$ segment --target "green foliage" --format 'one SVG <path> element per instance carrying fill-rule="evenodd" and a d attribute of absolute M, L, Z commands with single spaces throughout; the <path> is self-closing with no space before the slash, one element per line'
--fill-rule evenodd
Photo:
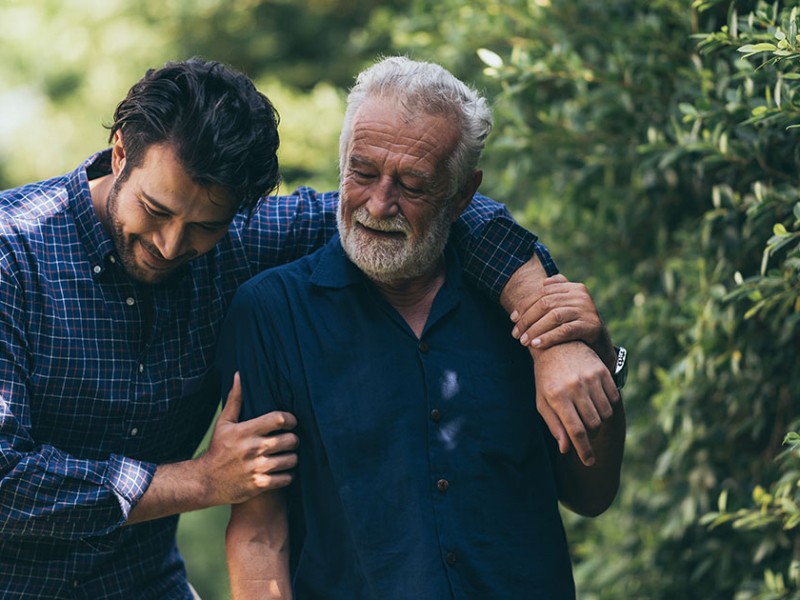
<path fill-rule="evenodd" d="M 109 121 L 116 105 L 133 82 L 143 74 L 146 68 L 164 61 L 158 57 L 164 50 L 164 41 L 135 14 L 133 1 L 123 7 L 99 0 L 67 4 L 52 0 L 30 3 L 19 0 L 7 0 L 0 4 L 0 45 L 3 55 L 0 68 L 0 172 L 4 177 L 0 182 L 4 186 L 61 174 L 94 151 L 106 145 L 107 134 L 101 125 Z"/>
<path fill-rule="evenodd" d="M 140 3 L 164 28 L 169 38 L 175 40 L 181 54 L 192 55 L 197 54 L 219 58 L 222 51 L 225 60 L 258 79 L 268 77 L 303 91 L 311 91 L 321 80 L 342 87 L 350 86 L 354 75 L 379 52 L 386 50 L 386 35 L 365 36 L 360 32 L 374 13 L 401 9 L 405 3 L 399 0 L 308 0 L 304 2 L 293 2 L 289 0 L 243 0 L 198 2 L 191 0 L 148 0 Z"/>
<path fill-rule="evenodd" d="M 226 566 L 224 538 L 230 510 L 228 506 L 220 506 L 182 515 L 178 535 L 178 545 L 186 561 L 188 579 L 203 600 L 226 599 L 230 598 L 230 589 Z"/>
<path fill-rule="evenodd" d="M 763 580 L 737 596 L 742 599 L 749 598 L 764 600 L 782 598 L 800 598 L 800 490 L 800 433 L 794 432 L 787 435 L 783 443 L 790 447 L 776 458 L 781 466 L 781 475 L 768 491 L 759 485 L 754 488 L 752 498 L 754 506 L 731 511 L 727 507 L 727 492 L 720 494 L 718 510 L 705 515 L 701 521 L 714 528 L 730 524 L 734 530 L 757 531 L 761 533 L 760 542 L 755 551 L 756 559 L 773 552 L 775 547 L 783 549 L 783 557 L 779 564 L 783 570 L 775 571 L 775 564 L 765 570 Z"/>
<path fill-rule="evenodd" d="M 797 150 L 793 156 L 772 156 L 762 151 L 759 156 L 765 170 L 773 174 L 768 185 L 755 187 L 756 201 L 748 210 L 746 218 L 750 222 L 761 221 L 772 230 L 764 248 L 759 272 L 745 279 L 739 272 L 734 275 L 736 285 L 726 298 L 749 307 L 743 316 L 745 320 L 755 321 L 772 335 L 773 343 L 797 349 L 800 318 L 800 203 L 797 188 Z M 791 447 L 778 457 L 779 468 L 767 491 L 759 484 L 753 489 L 752 499 L 756 507 L 727 511 L 728 489 L 720 494 L 718 512 L 710 512 L 702 521 L 715 528 L 730 523 L 734 529 L 759 532 L 754 541 L 753 562 L 764 565 L 763 580 L 742 582 L 739 598 L 800 598 L 800 538 L 798 534 L 800 489 L 800 435 L 791 432 L 783 442 Z M 776 5 L 760 4 L 756 11 L 748 16 L 738 36 L 729 28 L 705 39 L 705 46 L 738 45 L 737 51 L 759 62 L 750 77 L 760 77 L 759 103 L 752 107 L 746 123 L 780 137 L 800 126 L 799 67 L 800 52 L 797 8 L 781 12 Z M 796 419 L 796 397 L 789 415 Z M 758 150 L 772 149 L 765 142 Z M 786 164 L 781 171 L 773 166 Z"/>
<path fill-rule="evenodd" d="M 54 0 L 32 3 L 21 0 L 6 0 L 0 4 L 0 46 L 4 49 L 0 66 L 0 189 L 61 174 L 107 144 L 107 132 L 103 127 L 130 86 L 150 68 L 171 60 L 199 55 L 229 63 L 251 75 L 263 91 L 272 98 L 283 117 L 281 157 L 286 187 L 306 182 L 328 188 L 337 184 L 336 149 L 342 110 L 341 91 L 333 92 L 333 85 L 348 85 L 362 64 L 371 59 L 381 39 L 347 42 L 355 26 L 354 14 L 363 22 L 376 7 L 371 3 L 350 1 L 305 3 L 301 6 L 282 1 L 190 2 L 183 0 L 126 0 L 65 3 Z"/>
<path fill-rule="evenodd" d="M 0 40 L 4 53 L 0 72 L 0 186 L 60 173 L 105 143 L 102 128 L 119 98 L 146 67 L 197 53 L 229 62 L 251 73 L 281 111 L 284 192 L 302 182 L 330 188 L 336 180 L 336 142 L 345 85 L 378 51 L 403 53 L 440 62 L 487 93 L 494 101 L 496 125 L 486 152 L 483 191 L 506 202 L 550 246 L 566 275 L 588 283 L 615 339 L 629 347 L 633 367 L 626 394 L 629 431 L 621 494 L 608 514 L 592 521 L 565 514 L 580 599 L 658 598 L 798 598 L 798 483 L 800 472 L 796 433 L 781 444 L 787 431 L 796 431 L 800 417 L 800 108 L 800 47 L 798 11 L 785 3 L 750 0 L 414 0 L 410 2 L 245 0 L 190 2 L 186 0 L 64 3 L 7 0 L 0 7 Z M 190 574 L 205 598 L 224 597 L 224 559 L 219 548 L 204 554 L 204 531 L 219 539 L 224 529 L 224 514 L 205 510 L 188 516 L 180 534 Z M 41 51 L 43 38 L 59 51 Z"/>
<path fill-rule="evenodd" d="M 280 114 L 280 123 L 279 127 L 281 142 L 279 153 L 282 181 L 278 192 L 291 193 L 298 185 L 308 185 L 320 190 L 336 189 L 338 182 L 338 139 L 344 112 L 344 92 L 324 82 L 320 83 L 301 96 L 296 90 L 272 78 L 257 81 L 258 86 L 273 102 Z"/>

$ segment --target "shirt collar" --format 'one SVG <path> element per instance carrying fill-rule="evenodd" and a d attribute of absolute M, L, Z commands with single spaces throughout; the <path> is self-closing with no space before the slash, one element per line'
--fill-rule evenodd
<path fill-rule="evenodd" d="M 320 287 L 341 288 L 360 283 L 368 278 L 353 264 L 347 256 L 341 244 L 340 238 L 337 232 L 332 238 L 320 251 L 320 258 L 310 278 L 311 283 Z"/>
<path fill-rule="evenodd" d="M 95 280 L 100 277 L 109 265 L 111 261 L 115 260 L 115 250 L 113 242 L 106 232 L 95 211 L 89 186 L 90 173 L 92 179 L 111 173 L 111 150 L 107 149 L 93 155 L 67 177 L 67 187 L 70 199 L 69 208 L 73 216 L 81 240 L 87 253 Z"/>

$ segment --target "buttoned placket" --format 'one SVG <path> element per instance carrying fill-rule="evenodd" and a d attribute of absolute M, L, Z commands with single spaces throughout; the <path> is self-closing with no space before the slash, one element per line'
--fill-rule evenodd
<path fill-rule="evenodd" d="M 146 357 L 153 338 L 154 322 L 147 328 L 147 320 L 146 311 L 150 310 L 146 304 L 152 300 L 142 297 L 142 288 L 137 286 L 125 285 L 126 290 L 120 290 L 121 296 L 123 319 L 130 325 L 129 331 L 133 332 L 138 329 L 142 336 L 139 340 L 131 339 L 132 347 L 139 347 L 134 363 L 134 370 L 131 376 L 130 383 L 129 397 L 133 399 L 147 394 L 146 389 L 148 385 L 147 362 Z M 137 402 L 128 402 L 123 435 L 130 443 L 140 437 L 144 420 L 143 415 L 137 413 Z M 112 268 L 116 268 L 119 274 L 125 273 L 115 254 L 110 254 L 107 259 Z"/>
<path fill-rule="evenodd" d="M 429 427 L 429 462 L 431 470 L 429 475 L 433 480 L 434 508 L 435 518 L 440 524 L 447 521 L 447 514 L 449 502 L 447 496 L 452 493 L 451 486 L 451 481 L 445 470 L 445 466 L 436 459 L 440 456 L 442 427 L 445 422 L 443 410 L 438 404 L 441 399 L 436 392 L 435 382 L 429 380 L 433 371 L 429 363 L 431 350 L 430 345 L 423 334 L 417 345 L 417 354 L 426 384 L 426 403 L 428 407 Z M 457 564 L 457 555 L 454 549 L 449 547 L 448 540 L 447 528 L 440 526 L 440 550 L 443 564 L 450 568 Z"/>

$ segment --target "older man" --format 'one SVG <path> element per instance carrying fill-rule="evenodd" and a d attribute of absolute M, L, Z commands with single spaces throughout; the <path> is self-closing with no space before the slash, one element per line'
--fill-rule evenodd
<path fill-rule="evenodd" d="M 245 415 L 251 417 L 279 408 L 296 414 L 301 441 L 296 484 L 233 506 L 226 539 L 233 598 L 446 598 L 572 598 L 574 593 L 568 549 L 558 509 L 559 500 L 580 514 L 597 515 L 610 506 L 618 486 L 625 430 L 621 401 L 596 432 L 594 466 L 585 467 L 574 453 L 560 456 L 533 403 L 534 383 L 527 352 L 507 336 L 506 316 L 462 278 L 458 256 L 447 243 L 449 226 L 469 203 L 482 179 L 477 163 L 492 122 L 487 102 L 439 66 L 390 57 L 362 73 L 350 95 L 340 144 L 341 186 L 337 237 L 309 258 L 260 274 L 239 290 L 223 329 L 219 357 L 223 380 L 229 385 L 240 372 Z"/>

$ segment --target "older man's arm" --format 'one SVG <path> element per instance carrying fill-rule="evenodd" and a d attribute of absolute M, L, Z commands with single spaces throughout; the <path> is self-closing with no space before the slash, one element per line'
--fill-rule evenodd
<path fill-rule="evenodd" d="M 292 599 L 292 594 L 289 561 L 289 528 L 284 493 L 280 490 L 265 493 L 243 503 L 233 505 L 226 533 L 226 554 L 233 600 L 268 599 Z"/>
<path fill-rule="evenodd" d="M 613 414 L 607 419 L 590 436 L 596 462 L 591 466 L 585 466 L 573 451 L 557 457 L 557 475 L 559 498 L 563 505 L 572 511 L 584 516 L 594 517 L 605 511 L 613 502 L 619 487 L 626 429 L 624 406 L 622 400 L 614 405 Z"/>
<path fill-rule="evenodd" d="M 534 256 L 514 273 L 502 291 L 501 303 L 515 321 L 514 334 L 529 350 L 534 360 L 536 381 L 536 405 L 562 452 L 567 454 L 571 447 L 586 466 L 594 464 L 595 454 L 590 434 L 613 415 L 613 407 L 621 398 L 611 376 L 616 355 L 607 332 L 585 287 L 580 284 L 569 283 L 563 276 L 548 277 L 538 257 Z"/>

